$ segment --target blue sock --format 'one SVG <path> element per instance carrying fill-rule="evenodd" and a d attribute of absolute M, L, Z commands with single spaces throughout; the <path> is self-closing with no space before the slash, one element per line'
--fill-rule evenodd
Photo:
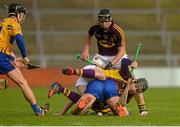
<path fill-rule="evenodd" d="M 41 112 L 41 110 L 38 104 L 37 103 L 30 106 L 32 107 L 32 108 L 35 113 L 36 114 L 40 114 Z"/>

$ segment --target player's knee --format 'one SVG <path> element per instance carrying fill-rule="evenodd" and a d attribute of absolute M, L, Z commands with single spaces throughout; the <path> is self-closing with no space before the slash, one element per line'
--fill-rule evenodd
<path fill-rule="evenodd" d="M 23 80 L 18 80 L 17 83 L 20 87 L 28 85 L 27 82 L 27 80 L 25 79 L 21 79 Z"/>
<path fill-rule="evenodd" d="M 82 96 L 78 102 L 77 102 L 75 110 L 71 113 L 74 115 L 81 115 L 86 113 L 91 105 L 92 105 L 96 98 L 92 95 L 88 94 L 86 94 L 86 96 L 85 94 L 83 98 Z"/>
<path fill-rule="evenodd" d="M 121 61 L 121 67 L 129 67 L 127 66 L 131 65 L 132 61 L 131 60 L 127 58 L 123 58 Z"/>
<path fill-rule="evenodd" d="M 89 104 L 93 101 L 93 97 L 89 95 L 79 100 L 77 105 L 78 107 L 78 109 L 83 110 L 89 107 L 90 105 Z"/>

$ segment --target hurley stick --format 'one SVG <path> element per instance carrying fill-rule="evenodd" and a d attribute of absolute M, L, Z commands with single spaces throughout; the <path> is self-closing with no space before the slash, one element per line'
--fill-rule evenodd
<path fill-rule="evenodd" d="M 90 59 L 86 59 L 85 61 L 87 64 L 94 65 L 93 61 Z M 80 53 L 79 53 L 77 54 L 76 55 L 76 59 L 80 59 Z"/>
<path fill-rule="evenodd" d="M 130 78 L 129 77 L 128 82 L 123 93 L 121 97 L 120 102 L 122 105 L 126 105 L 128 93 L 129 87 L 130 84 L 132 79 Z M 138 45 L 134 59 L 134 61 L 137 61 L 140 51 L 140 50 L 142 46 L 143 45 L 139 43 Z M 130 73 L 133 73 L 133 67 L 131 71 Z"/>

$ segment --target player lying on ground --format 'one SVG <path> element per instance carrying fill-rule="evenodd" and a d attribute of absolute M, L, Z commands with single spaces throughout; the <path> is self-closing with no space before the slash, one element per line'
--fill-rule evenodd
<path fill-rule="evenodd" d="M 126 86 L 130 85 L 126 83 L 128 82 L 127 81 L 130 77 L 130 70 L 128 70 L 132 68 L 136 65 L 135 63 L 131 64 L 131 61 L 128 59 L 122 59 L 121 64 L 121 69 L 119 70 L 90 70 L 92 69 L 86 70 L 74 70 L 72 71 L 66 68 L 64 73 L 71 74 L 69 75 L 73 74 L 81 76 L 88 78 L 93 78 L 95 77 L 101 80 L 105 80 L 107 78 L 114 79 L 116 82 L 117 80 L 118 85 L 121 85 L 118 83 L 122 82 L 126 84 L 127 84 Z M 106 102 L 114 113 L 115 113 L 116 110 L 118 112 L 115 107 L 118 102 L 117 103 L 118 98 L 115 93 L 116 93 L 115 90 L 113 92 L 113 86 L 112 89 L 110 87 L 106 87 L 106 85 L 103 86 L 106 88 L 103 88 L 95 89 L 95 87 L 94 88 L 91 86 L 94 86 L 96 85 L 92 85 L 94 83 L 91 84 L 91 85 L 89 84 L 91 87 L 90 87 L 88 86 L 85 92 L 77 103 L 75 111 L 75 113 L 79 113 L 82 114 L 91 106 L 93 102 L 94 104 L 95 99 L 98 98 L 99 91 L 102 91 L 102 94 L 99 96 L 103 96 L 106 97 L 106 94 L 109 95 L 113 94 L 114 96 L 107 98 Z M 90 98 L 93 100 L 89 102 L 89 104 L 80 110 L 80 112 L 76 112 L 76 110 L 79 111 L 80 107 L 79 106 L 80 102 L 83 101 L 88 100 L 86 99 Z M 121 104 L 125 105 L 125 101 L 124 100 Z M 104 90 L 106 92 L 103 94 Z M 110 101 L 112 103 L 107 103 Z M 125 98 L 124 96 L 121 98 Z M 112 94 L 111 92 L 112 90 Z M 72 72 L 74 73 L 71 73 Z"/>
<path fill-rule="evenodd" d="M 125 116 L 129 115 L 129 113 L 126 108 L 125 106 L 121 105 L 121 103 L 119 103 L 120 97 L 119 95 L 118 97 L 118 91 L 116 87 L 116 85 L 113 80 L 109 79 L 103 80 L 98 80 L 96 79 L 88 83 L 85 93 L 81 96 L 77 103 L 76 102 L 75 108 L 72 113 L 72 114 L 77 115 L 81 115 L 87 113 L 88 109 L 90 109 L 93 105 L 95 103 L 96 99 L 106 103 L 110 108 L 113 113 L 113 114 L 118 115 L 121 117 L 125 117 Z"/>
<path fill-rule="evenodd" d="M 147 115 L 147 113 L 148 113 L 146 109 L 145 104 L 143 93 L 139 93 L 141 94 L 135 94 L 137 95 L 133 96 L 135 99 L 138 105 L 139 109 L 140 115 Z M 80 85 L 75 86 L 79 88 L 76 90 L 81 90 L 80 92 L 78 91 L 79 93 L 85 89 L 84 87 L 87 85 L 81 85 L 83 81 L 83 83 L 85 83 L 84 80 L 81 80 L 81 82 L 79 82 Z M 124 58 L 123 57 L 122 62 L 121 64 L 122 68 L 126 68 L 127 64 L 128 64 L 127 62 L 131 60 Z M 101 71 L 104 71 L 100 69 L 100 70 L 96 67 L 94 67 L 92 68 L 96 68 L 94 69 L 97 70 L 97 76 L 101 77 L 99 78 L 102 79 L 104 78 L 104 76 L 102 77 L 100 76 L 104 75 Z M 124 69 L 122 70 L 120 70 L 123 76 L 127 75 L 126 74 L 127 72 L 127 68 L 126 70 Z M 67 105 L 70 105 L 71 102 L 68 102 Z M 128 76 L 126 76 L 126 77 L 123 78 L 127 79 Z M 135 66 L 137 66 L 136 64 L 138 63 L 135 63 Z M 90 69 L 91 68 L 93 67 L 91 65 Z M 79 81 L 78 79 L 77 83 Z M 108 72 L 107 74 L 109 75 Z M 85 68 L 84 70 L 86 70 Z M 112 72 L 111 70 L 110 72 Z M 115 70 L 114 72 L 116 72 Z M 88 71 L 88 68 L 87 69 Z M 117 74 L 118 76 L 118 73 Z"/>
<path fill-rule="evenodd" d="M 64 92 L 64 88 L 60 87 L 60 89 L 58 89 L 58 86 L 57 89 L 54 90 L 55 92 L 53 93 L 59 92 L 59 91 L 64 93 L 66 96 L 71 95 L 72 96 L 77 95 L 73 93 L 72 95 L 70 91 L 65 89 L 65 90 Z M 140 105 L 142 106 L 138 106 L 140 107 L 140 111 L 142 114 L 140 115 L 145 114 L 145 111 L 147 114 L 145 107 L 145 105 Z M 74 74 L 74 70 L 72 69 L 70 69 L 66 68 L 68 69 L 63 70 L 67 72 L 64 73 L 68 74 L 66 73 L 70 74 Z M 64 107 L 66 108 L 59 114 L 62 115 L 66 112 L 66 110 L 67 108 L 71 106 L 72 105 L 68 104 Z M 105 79 L 104 75 L 102 74 L 101 73 L 99 74 L 104 76 L 98 76 L 98 74 L 96 74 L 97 77 L 95 78 L 99 78 L 100 77 L 100 79 Z M 53 90 L 53 86 L 56 86 L 55 84 L 57 83 L 53 84 L 55 85 L 52 85 L 52 90 L 50 91 L 54 91 Z M 73 101 L 73 99 L 71 99 L 74 103 L 75 102 L 78 100 L 76 99 Z M 81 75 L 86 77 L 88 75 Z M 81 70 L 79 70 L 83 72 L 85 71 Z M 120 90 L 121 92 L 122 94 L 122 90 Z M 51 92 L 49 93 L 51 96 Z M 127 59 L 123 60 L 126 61 L 126 60 Z M 113 70 L 109 71 L 112 72 L 112 71 Z M 122 69 L 121 72 L 123 72 Z M 96 72 L 99 73 L 99 72 L 100 71 Z M 125 66 L 124 64 L 123 66 Z"/>
<path fill-rule="evenodd" d="M 65 88 L 61 85 L 58 83 L 56 82 L 51 85 L 51 89 L 49 91 L 48 97 L 50 97 L 57 93 L 61 93 L 70 99 L 72 103 L 77 103 L 77 102 L 81 96 L 75 92 L 72 91 L 66 88 Z M 137 96 L 137 95 L 142 93 L 143 92 L 148 88 L 148 84 L 146 79 L 142 78 L 138 79 L 136 79 L 132 81 L 130 85 L 129 90 L 127 102 L 128 104 L 129 102 L 132 98 L 133 97 Z M 104 102 L 97 100 L 96 100 L 92 107 L 93 110 L 98 113 L 99 112 L 103 113 L 107 113 L 111 111 Z M 141 105 L 140 108 L 141 114 L 139 115 L 146 115 L 147 113 L 147 109 L 146 111 L 145 105 Z M 65 105 L 65 108 L 59 113 L 56 114 L 60 116 L 63 115 L 64 115 L 70 107 L 67 105 Z M 121 96 L 125 86 L 121 87 L 119 87 L 118 91 L 119 96 Z M 118 85 L 121 86 L 123 85 Z M 114 81 L 113 83 L 115 83 Z"/>
<path fill-rule="evenodd" d="M 15 61 L 15 57 L 12 54 L 12 45 L 15 40 L 20 51 L 22 56 L 22 60 L 24 64 L 28 64 L 29 62 L 26 52 L 25 44 L 21 29 L 21 25 L 25 19 L 26 15 L 26 10 L 23 5 L 12 3 L 14 4 L 10 4 L 8 10 L 8 18 L 6 18 L 2 20 L 0 20 L 0 60 L 1 58 L 0 67 L 0 74 L 5 74 L 17 84 L 20 88 L 24 96 L 24 97 L 30 105 L 36 115 L 39 116 L 44 115 L 45 112 L 46 114 L 46 110 L 43 108 L 39 107 L 33 92 L 29 86 L 21 71 L 19 67 L 18 68 Z"/>
<path fill-rule="evenodd" d="M 88 82 L 92 80 L 92 78 L 87 78 L 79 77 L 76 83 L 75 88 L 75 89 L 79 95 L 82 95 L 86 89 L 86 87 L 88 83 Z M 145 102 L 144 98 L 143 93 L 140 93 L 133 96 L 134 99 L 135 97 L 136 102 L 138 105 L 140 115 L 147 115 L 148 113 L 146 109 Z M 84 69 L 98 69 L 98 67 L 94 65 L 88 65 L 83 68 Z M 65 108 L 66 108 L 70 107 L 73 103 L 70 101 L 68 101 L 65 106 Z M 146 111 L 143 110 L 145 109 Z"/>

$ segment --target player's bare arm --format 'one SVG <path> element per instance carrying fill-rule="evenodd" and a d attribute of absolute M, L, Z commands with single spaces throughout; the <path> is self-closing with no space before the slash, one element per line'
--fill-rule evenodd
<path fill-rule="evenodd" d="M 81 57 L 82 60 L 85 60 L 89 58 L 89 51 L 91 44 L 91 38 L 93 38 L 89 35 L 87 35 L 85 39 L 85 45 L 80 57 Z"/>
<path fill-rule="evenodd" d="M 113 65 L 114 65 L 124 56 L 125 52 L 126 54 L 125 47 L 119 47 L 118 49 L 118 53 L 115 57 L 111 63 Z"/>

